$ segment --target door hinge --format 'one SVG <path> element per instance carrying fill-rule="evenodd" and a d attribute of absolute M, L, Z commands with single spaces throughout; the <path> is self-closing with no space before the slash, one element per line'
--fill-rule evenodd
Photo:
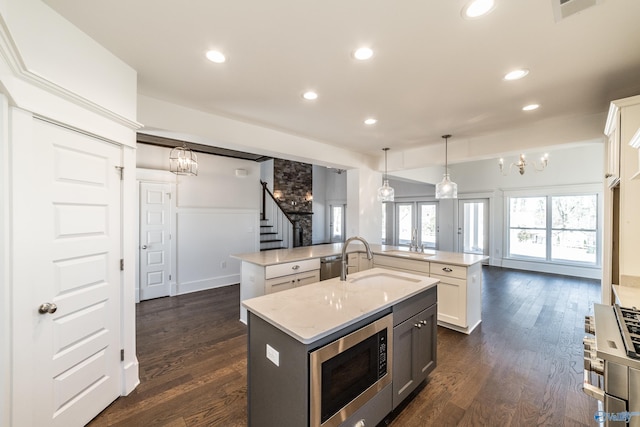
<path fill-rule="evenodd" d="M 172 275 L 169 275 L 169 280 L 173 279 L 172 278 Z"/>
<path fill-rule="evenodd" d="M 120 259 L 120 271 L 123 271 L 124 269 L 124 259 Z"/>
<path fill-rule="evenodd" d="M 120 357 L 121 361 L 124 361 L 124 349 L 121 349 L 120 353 Z"/>
<path fill-rule="evenodd" d="M 167 194 L 169 200 L 171 200 L 172 196 L 172 195 L 170 192 L 165 194 Z"/>
<path fill-rule="evenodd" d="M 120 180 L 123 180 L 123 173 L 124 167 L 122 166 L 115 166 L 115 168 L 119 170 L 120 174 Z"/>

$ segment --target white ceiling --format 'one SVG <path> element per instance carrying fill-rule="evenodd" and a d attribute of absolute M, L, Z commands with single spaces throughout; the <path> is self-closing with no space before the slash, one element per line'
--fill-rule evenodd
<path fill-rule="evenodd" d="M 555 23 L 551 0 L 498 0 L 495 10 L 482 19 L 466 20 L 460 16 L 465 0 L 44 0 L 50 6 L 138 71 L 138 93 L 368 154 L 380 155 L 383 147 L 406 151 L 442 142 L 441 134 L 454 134 L 453 138 L 480 143 L 501 132 L 516 136 L 518 131 L 563 117 L 592 116 L 606 111 L 610 100 L 640 94 L 640 0 L 609 0 Z M 568 128 L 559 133 L 558 144 L 575 143 L 585 139 L 584 131 Z M 372 60 L 357 62 L 350 53 L 363 44 L 375 50 Z M 530 74 L 522 80 L 509 82 L 501 79 L 506 72 L 519 67 L 529 68 Z M 225 64 L 214 64 L 204 57 L 208 49 L 220 49 L 229 58 Z M 303 101 L 301 94 L 309 88 L 319 92 L 316 102 Z M 535 102 L 542 106 L 534 112 L 522 112 L 522 106 Z M 374 126 L 366 127 L 362 121 L 371 115 L 380 121 Z M 604 122 L 597 125 L 590 138 L 600 137 Z"/>

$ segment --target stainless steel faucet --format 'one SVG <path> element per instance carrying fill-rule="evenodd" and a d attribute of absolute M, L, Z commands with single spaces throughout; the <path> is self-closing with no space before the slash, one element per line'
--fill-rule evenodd
<path fill-rule="evenodd" d="M 373 257 L 373 255 L 368 242 L 363 238 L 358 236 L 354 236 L 347 239 L 343 245 L 342 250 L 342 259 L 340 281 L 346 281 L 347 273 L 347 259 L 346 250 L 349 243 L 354 240 L 358 240 L 362 242 L 365 246 L 365 248 L 367 253 L 367 257 L 370 261 Z"/>

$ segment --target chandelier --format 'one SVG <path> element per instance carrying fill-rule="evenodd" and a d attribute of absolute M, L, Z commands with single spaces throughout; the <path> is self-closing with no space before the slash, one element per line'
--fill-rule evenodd
<path fill-rule="evenodd" d="M 377 195 L 378 201 L 385 202 L 390 202 L 394 201 L 394 190 L 391 186 L 390 188 L 387 175 L 387 152 L 390 148 L 383 148 L 385 155 L 385 172 L 383 178 L 383 184 L 380 188 L 379 186 Z"/>
<path fill-rule="evenodd" d="M 511 171 L 514 167 L 518 169 L 520 175 L 524 175 L 526 166 L 531 165 L 535 171 L 541 171 L 545 169 L 548 164 L 549 156 L 546 152 L 540 159 L 540 162 L 538 163 L 534 161 L 527 162 L 525 158 L 525 154 L 521 154 L 518 161 L 510 164 L 508 169 L 505 171 L 504 158 L 499 158 L 498 165 L 501 173 L 505 176 L 509 175 Z"/>
<path fill-rule="evenodd" d="M 445 139 L 445 171 L 442 182 L 436 184 L 436 193 L 435 195 L 436 199 L 453 199 L 457 198 L 457 184 L 451 181 L 450 176 L 448 170 L 448 151 L 447 147 L 448 143 L 448 139 L 452 135 L 444 135 L 441 137 Z"/>
<path fill-rule="evenodd" d="M 196 175 L 197 177 L 198 169 L 197 156 L 193 151 L 186 147 L 186 143 L 183 142 L 183 146 L 173 148 L 170 153 L 170 171 L 178 175 Z"/>

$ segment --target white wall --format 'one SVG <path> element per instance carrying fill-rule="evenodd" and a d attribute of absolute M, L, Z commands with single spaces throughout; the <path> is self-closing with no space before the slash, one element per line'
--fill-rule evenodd
<path fill-rule="evenodd" d="M 509 176 L 503 176 L 499 171 L 497 159 L 485 160 L 450 165 L 451 179 L 458 184 L 458 200 L 439 200 L 439 249 L 449 251 L 457 250 L 458 204 L 460 200 L 479 198 L 489 199 L 490 221 L 490 263 L 494 265 L 539 271 L 596 278 L 601 278 L 601 267 L 577 267 L 570 265 L 550 264 L 512 260 L 506 258 L 506 244 L 504 233 L 506 214 L 506 205 L 508 198 L 529 195 L 544 195 L 582 193 L 596 193 L 602 196 L 604 169 L 604 141 L 549 152 L 550 157 L 548 166 L 544 171 L 535 172 L 531 165 L 522 176 L 514 169 Z M 396 193 L 396 201 L 415 200 L 434 200 L 434 187 L 427 184 L 413 184 L 391 179 Z M 527 158 L 534 159 L 542 156 L 543 152 L 527 152 Z M 444 167 L 436 167 L 425 174 L 438 177 L 437 170 L 443 171 Z M 515 155 L 505 159 L 505 165 L 517 161 L 519 156 Z M 602 197 L 600 197 L 599 220 L 602 224 Z"/>
<path fill-rule="evenodd" d="M 176 295 L 240 282 L 240 262 L 230 256 L 234 254 L 259 251 L 259 206 L 261 194 L 260 177 L 260 164 L 256 162 L 198 153 L 198 176 L 176 176 L 176 258 Z M 142 144 L 138 144 L 137 155 L 137 166 L 141 168 L 167 170 L 170 149 Z M 235 177 L 235 169 L 247 169 L 247 177 Z"/>

